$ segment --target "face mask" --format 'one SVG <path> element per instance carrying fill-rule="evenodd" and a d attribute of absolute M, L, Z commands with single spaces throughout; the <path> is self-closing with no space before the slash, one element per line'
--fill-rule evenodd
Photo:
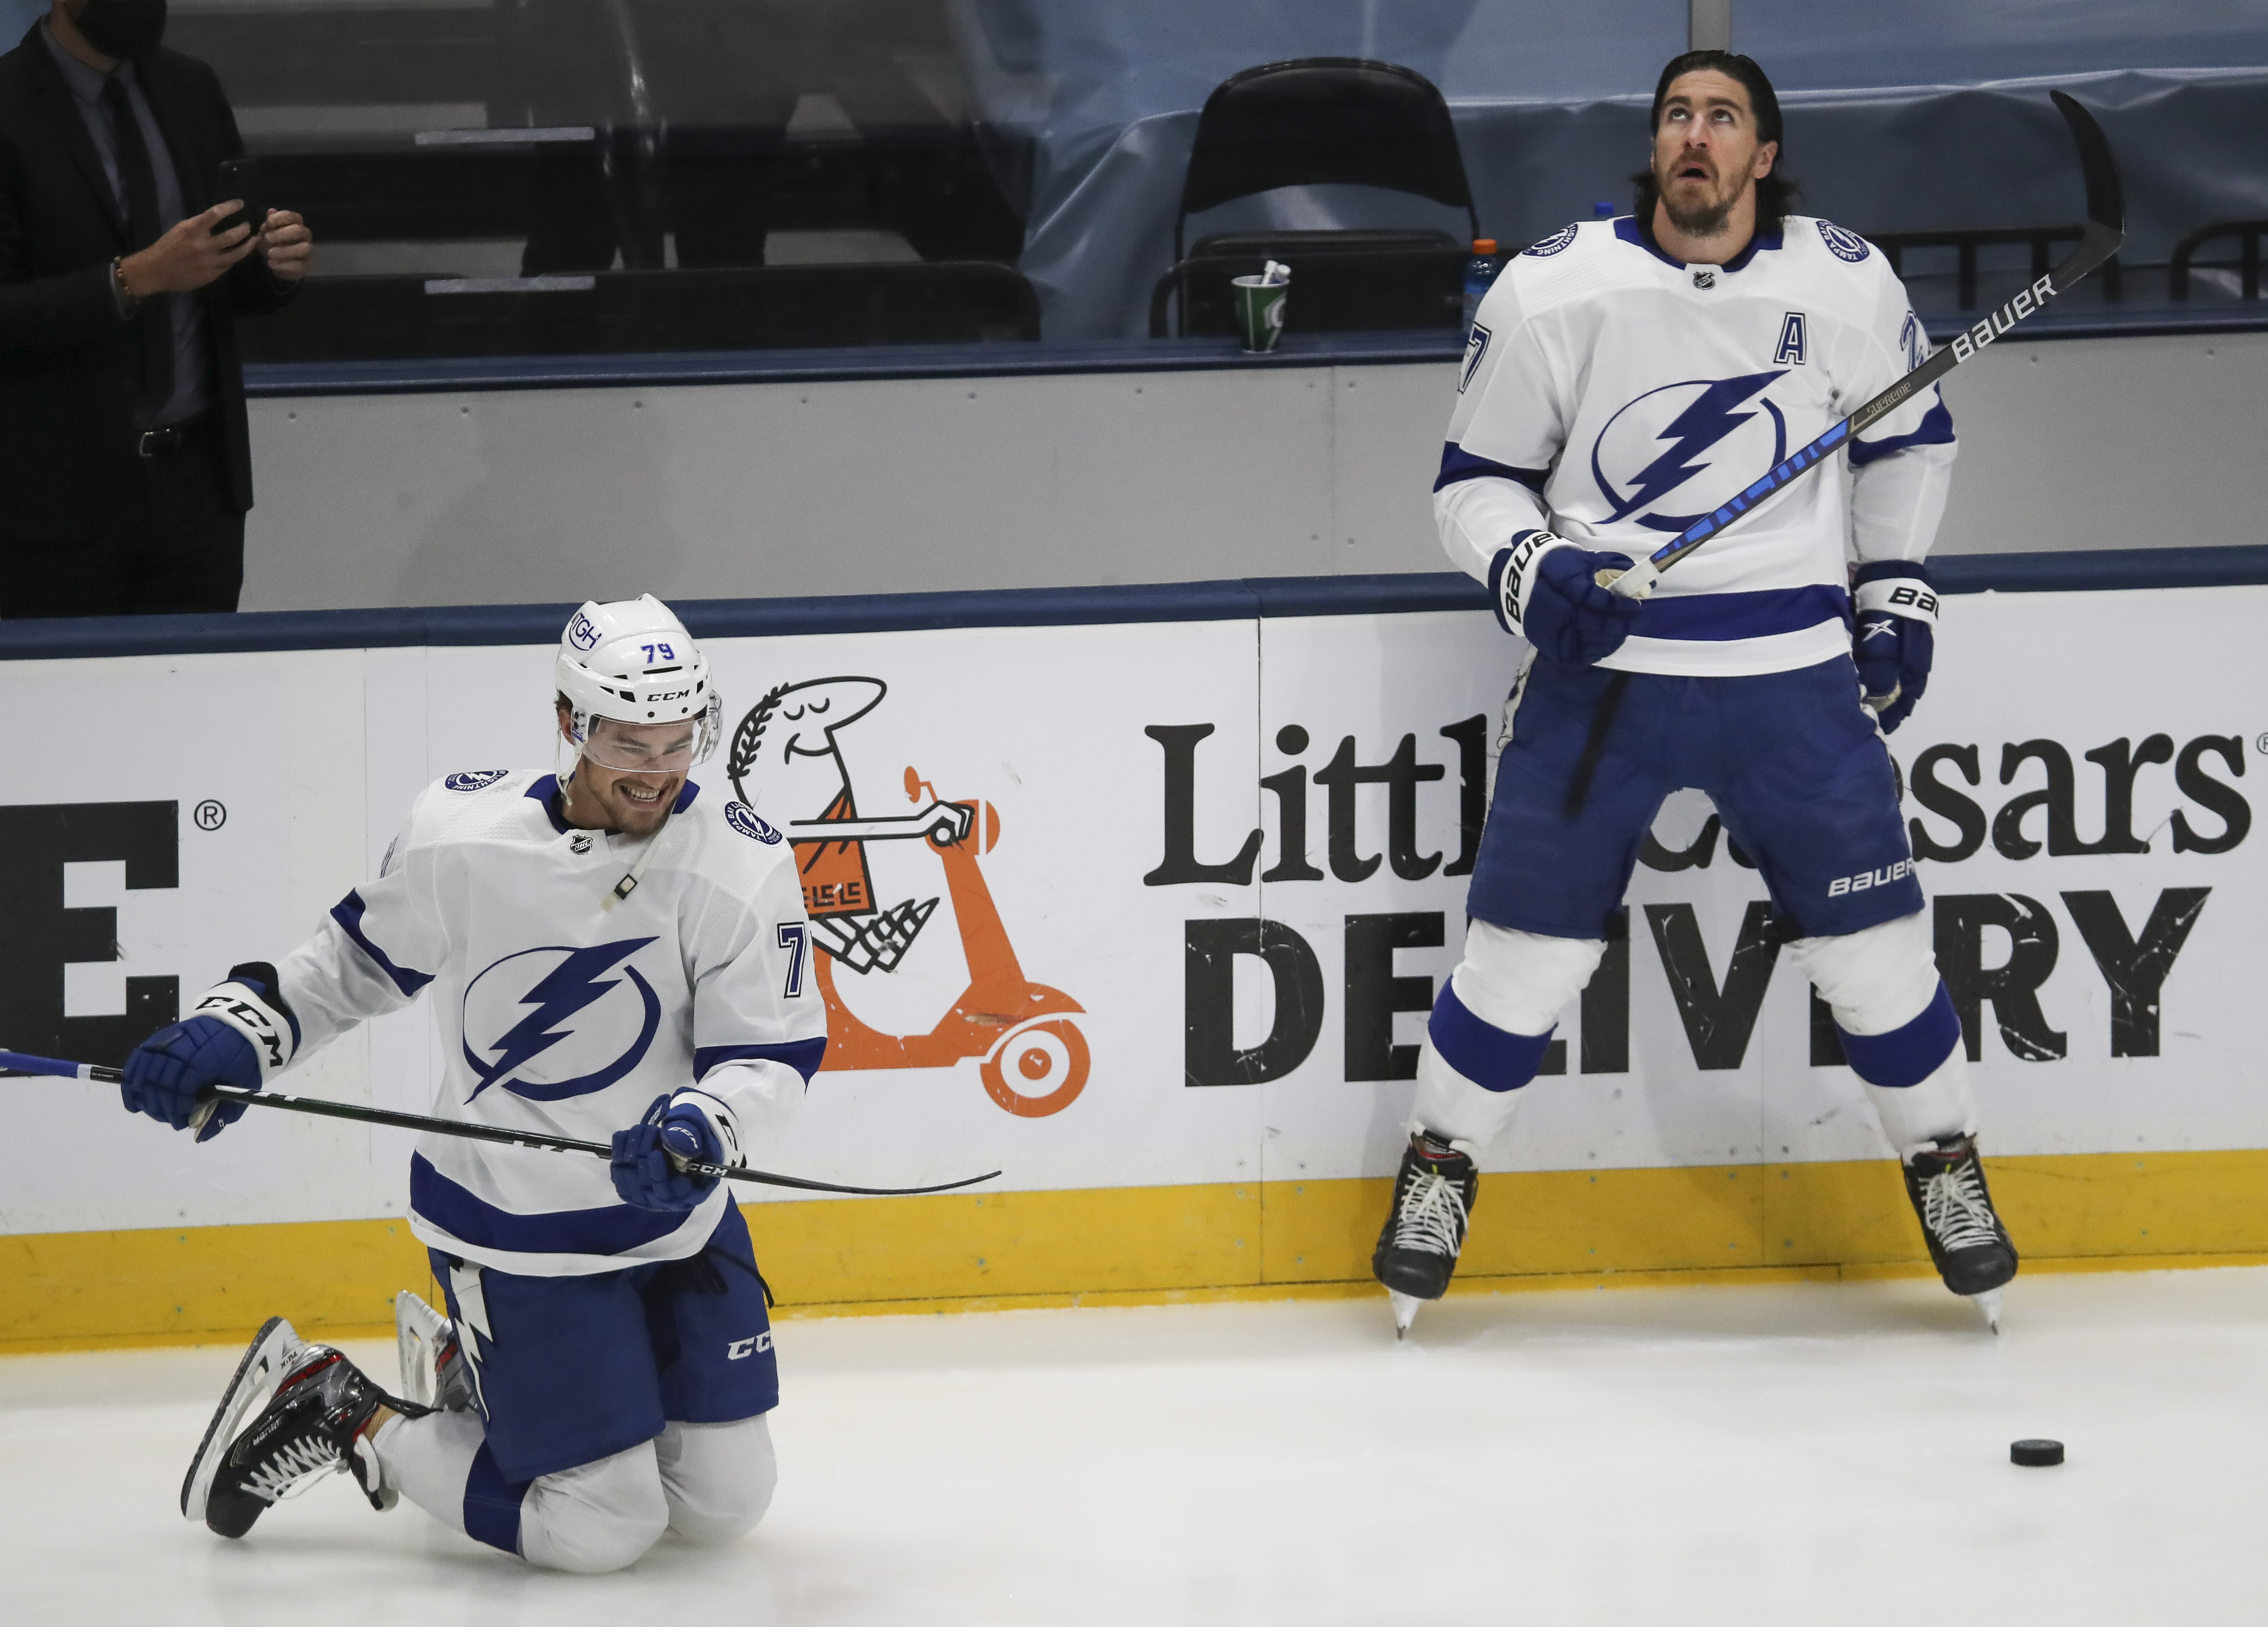
<path fill-rule="evenodd" d="M 90 0 L 73 19 L 81 34 L 94 49 L 107 56 L 129 61 L 144 57 L 159 47 L 167 23 L 167 0 Z"/>

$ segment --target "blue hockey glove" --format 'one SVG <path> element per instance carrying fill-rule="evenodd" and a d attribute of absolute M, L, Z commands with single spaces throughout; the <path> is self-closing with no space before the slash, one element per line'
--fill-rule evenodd
<path fill-rule="evenodd" d="M 186 1018 L 151 1035 L 128 1058 L 121 1087 L 122 1104 L 129 1111 L 144 1113 L 178 1130 L 188 1127 L 214 1084 L 224 1083 L 259 1090 L 291 1059 L 300 1038 L 297 1019 L 277 991 L 278 980 L 273 967 L 262 961 L 232 967 L 229 980 L 202 995 Z M 244 1114 L 241 1101 L 224 1101 L 198 1130 L 196 1140 L 208 1140 Z"/>
<path fill-rule="evenodd" d="M 657 1097 L 638 1125 L 614 1135 L 611 1174 L 615 1189 L 623 1201 L 638 1208 L 662 1212 L 686 1211 L 696 1207 L 718 1184 L 718 1177 L 684 1174 L 674 1167 L 667 1154 L 673 1152 L 683 1159 L 717 1164 L 725 1162 L 724 1143 L 709 1114 L 686 1093 L 674 1097 Z"/>
<path fill-rule="evenodd" d="M 1853 655 L 1867 705 L 1875 710 L 1881 731 L 1891 733 L 1910 715 L 1926 690 L 1933 655 L 1933 633 L 1939 602 L 1925 568 L 1919 562 L 1884 562 L 1861 567 L 1853 583 L 1855 623 Z"/>
<path fill-rule="evenodd" d="M 1510 632 L 1527 637 L 1544 657 L 1568 666 L 1587 667 L 1615 653 L 1634 628 L 1641 613 L 1640 606 L 1599 585 L 1595 574 L 1602 570 L 1627 571 L 1634 562 L 1621 553 L 1589 552 L 1549 532 L 1520 533 L 1492 563 L 1489 585 L 1499 622 Z"/>

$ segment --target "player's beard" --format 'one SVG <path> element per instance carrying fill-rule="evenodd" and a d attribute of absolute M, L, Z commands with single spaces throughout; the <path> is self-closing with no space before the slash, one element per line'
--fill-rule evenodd
<path fill-rule="evenodd" d="M 1657 172 L 1655 179 L 1657 194 L 1668 219 L 1681 233 L 1703 239 L 1716 237 L 1725 230 L 1731 210 L 1739 195 L 1739 187 L 1733 187 L 1697 202 L 1690 193 L 1682 202 L 1672 188 L 1675 167 L 1682 167 L 1686 161 L 1681 157 L 1668 180 Z"/>
<path fill-rule="evenodd" d="M 635 801 L 628 793 L 627 787 L 639 782 L 618 780 L 609 788 L 608 808 L 624 836 L 646 836 L 659 830 L 668 814 L 678 785 L 666 784 L 661 788 L 661 794 L 650 802 Z"/>
<path fill-rule="evenodd" d="M 608 828 L 625 836 L 640 837 L 654 835 L 661 827 L 684 784 L 681 776 L 663 783 L 659 795 L 650 801 L 635 801 L 625 793 L 624 785 L 639 782 L 624 777 L 609 777 L 602 791 L 588 764 L 579 764 L 576 776 L 577 806 L 570 811 L 570 816 L 595 814 L 607 820 Z"/>

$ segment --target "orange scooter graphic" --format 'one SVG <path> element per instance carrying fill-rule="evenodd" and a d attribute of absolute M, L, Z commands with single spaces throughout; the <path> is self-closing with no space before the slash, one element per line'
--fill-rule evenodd
<path fill-rule="evenodd" d="M 1061 1111 L 1078 1097 L 1088 1079 L 1091 1059 L 1088 1042 L 1073 1018 L 1084 1009 L 1064 992 L 1027 979 L 983 877 L 978 845 L 988 853 L 999 838 L 998 812 L 984 802 L 944 802 L 910 766 L 903 774 L 907 798 L 919 808 L 927 791 L 929 805 L 916 815 L 878 819 L 850 817 L 792 821 L 788 832 L 807 875 L 830 850 L 861 842 L 919 839 L 941 860 L 969 975 L 969 983 L 934 1028 L 924 1034 L 890 1035 L 871 1027 L 847 1007 L 836 989 L 834 953 L 818 953 L 814 971 L 828 1018 L 828 1068 L 920 1068 L 949 1066 L 963 1059 L 981 1056 L 983 1087 L 999 1108 L 1020 1116 L 1044 1116 Z M 931 912 L 921 909 L 899 925 L 909 941 Z M 875 924 L 889 931 L 888 917 Z"/>

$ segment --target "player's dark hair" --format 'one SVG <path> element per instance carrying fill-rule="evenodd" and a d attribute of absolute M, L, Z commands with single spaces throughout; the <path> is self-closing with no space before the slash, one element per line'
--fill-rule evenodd
<path fill-rule="evenodd" d="M 1653 98 L 1648 134 L 1658 131 L 1663 107 L 1675 80 L 1688 73 L 1713 70 L 1734 79 L 1747 90 L 1760 142 L 1776 143 L 1779 148 L 1771 172 L 1756 181 L 1756 222 L 1759 232 L 1778 230 L 1801 188 L 1785 168 L 1786 148 L 1782 114 L 1773 86 L 1761 67 L 1749 56 L 1716 49 L 1690 51 L 1672 60 L 1662 70 Z M 1631 177 L 1637 189 L 1635 210 L 1640 225 L 1650 226 L 1660 192 L 1650 165 Z"/>

